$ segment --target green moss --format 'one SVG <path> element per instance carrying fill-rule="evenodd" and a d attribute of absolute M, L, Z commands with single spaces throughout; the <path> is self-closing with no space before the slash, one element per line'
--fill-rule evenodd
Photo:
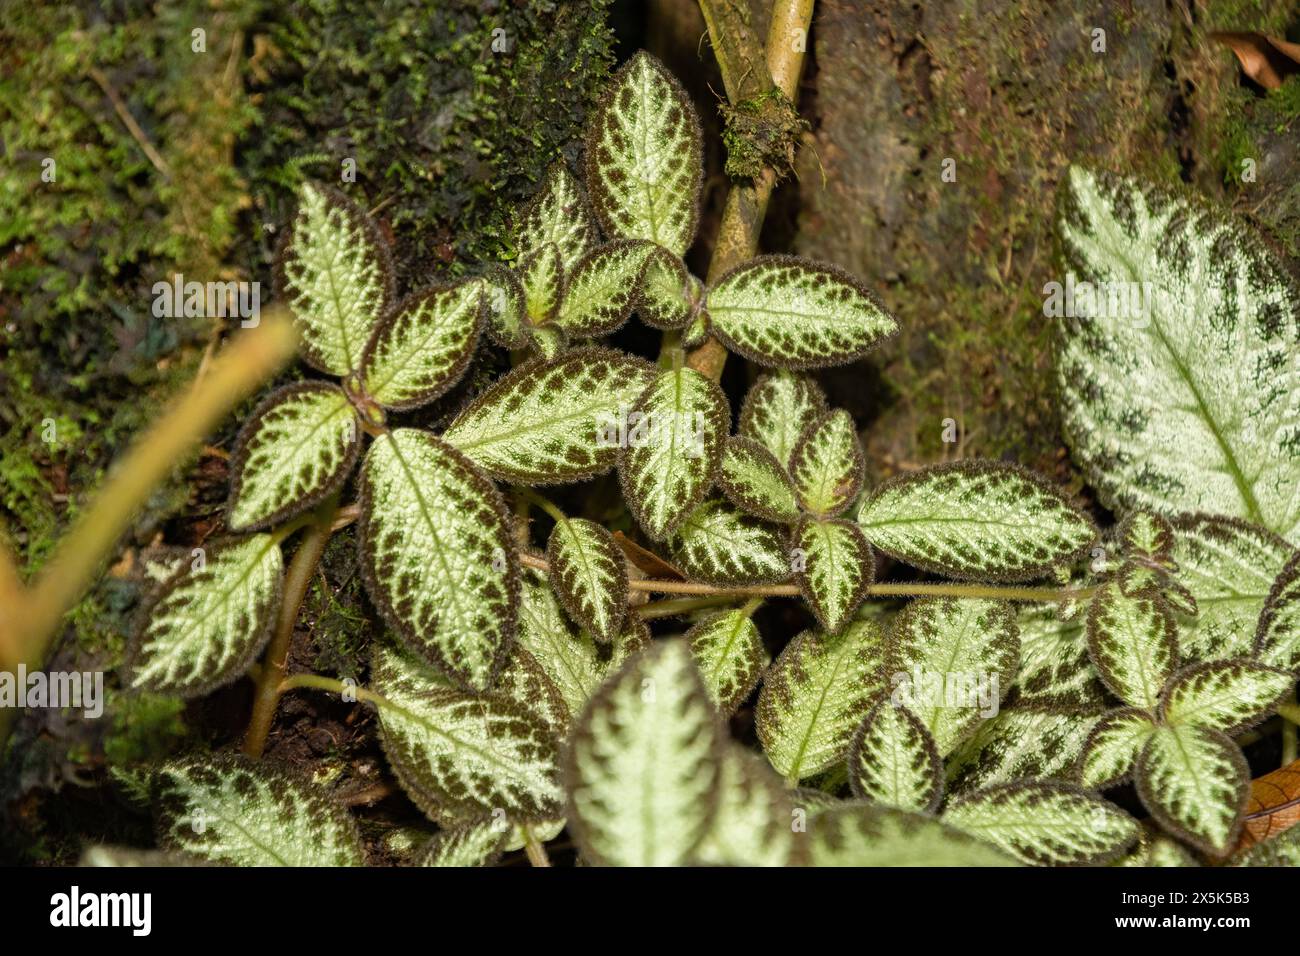
<path fill-rule="evenodd" d="M 798 138 L 807 127 L 794 105 L 779 89 L 774 87 L 764 93 L 730 107 L 725 101 L 719 107 L 724 123 L 722 137 L 726 152 L 725 172 L 734 179 L 753 179 L 766 167 L 771 167 L 777 174 L 778 181 L 792 171 Z"/>
<path fill-rule="evenodd" d="M 112 729 L 106 734 L 103 744 L 105 757 L 110 765 L 124 767 L 159 759 L 172 753 L 184 738 L 187 729 L 181 717 L 185 703 L 180 698 L 139 693 L 111 693 L 106 712 L 112 714 Z"/>

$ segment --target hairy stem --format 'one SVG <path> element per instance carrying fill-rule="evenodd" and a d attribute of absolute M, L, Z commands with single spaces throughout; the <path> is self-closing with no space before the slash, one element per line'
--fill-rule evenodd
<path fill-rule="evenodd" d="M 532 867 L 550 867 L 551 863 L 544 846 L 537 838 L 528 824 L 520 824 L 519 828 L 524 838 L 526 855 Z"/>
<path fill-rule="evenodd" d="M 632 610 L 643 620 L 649 620 L 680 615 L 732 603 L 738 598 L 730 595 L 715 595 L 701 598 L 681 598 L 651 602 Z"/>
<path fill-rule="evenodd" d="M 257 686 L 253 709 L 243 745 L 244 753 L 257 760 L 263 753 L 281 693 L 293 631 L 308 587 L 332 532 L 337 504 L 336 498 L 327 503 L 318 511 L 299 545 L 285 576 L 282 602 L 272 638 L 267 648 Z"/>
<path fill-rule="evenodd" d="M 545 497 L 528 488 L 519 487 L 514 490 L 515 494 L 524 500 L 541 509 L 557 523 L 565 521 L 566 517 L 560 508 Z"/>
<path fill-rule="evenodd" d="M 284 678 L 277 686 L 280 695 L 295 689 L 316 689 L 341 695 L 352 694 L 359 701 L 371 703 L 377 706 L 389 706 L 388 701 L 380 695 L 367 689 L 346 684 L 341 680 L 320 675 L 303 673 Z"/>

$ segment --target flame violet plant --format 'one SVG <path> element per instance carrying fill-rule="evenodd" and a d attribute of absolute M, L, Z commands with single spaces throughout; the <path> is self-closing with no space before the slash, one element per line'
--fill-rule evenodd
<path fill-rule="evenodd" d="M 1293 719 L 1300 643 L 1300 296 L 1280 261 L 1245 227 L 1190 198 L 1082 167 L 1067 172 L 1059 207 L 1059 252 L 1076 307 L 1058 323 L 1062 420 L 1078 464 L 1120 523 L 1104 533 L 1050 481 L 1010 463 L 964 459 L 868 483 L 858 422 L 828 400 L 808 370 L 856 361 L 893 336 L 897 322 L 874 294 L 839 269 L 789 256 L 757 256 L 704 283 L 682 261 L 696 236 L 702 179 L 701 125 L 677 81 L 644 52 L 619 70 L 590 120 L 581 174 L 559 164 L 515 221 L 510 264 L 399 297 L 385 237 L 354 201 L 324 184 L 305 185 L 277 261 L 276 295 L 293 313 L 311 378 L 267 394 L 236 440 L 224 539 L 169 570 L 144 612 L 121 677 L 126 687 L 195 698 L 251 673 L 258 685 L 243 754 L 193 755 L 140 769 L 164 851 L 230 864 L 364 864 L 358 825 L 325 788 L 260 758 L 279 698 L 309 689 L 374 707 L 391 774 L 437 828 L 418 855 L 425 865 L 485 865 L 520 847 L 539 865 L 562 830 L 586 864 L 1191 864 L 1224 859 L 1238 842 L 1250 780 L 1239 737 L 1277 712 Z M 366 674 L 286 674 L 285 657 L 303 596 L 330 535 L 351 524 L 364 586 L 386 628 L 373 634 Z M 515 367 L 464 404 L 441 432 L 395 423 L 452 389 L 485 339 L 515 353 Z M 637 541 L 562 509 L 538 490 L 611 474 Z M 764 369 L 735 410 L 700 350 L 720 346 Z M 632 318 L 665 333 L 657 362 L 601 343 Z M 757 626 L 765 602 L 801 600 L 816 626 L 795 635 Z M 1079 290 L 1141 286 L 1141 316 L 1104 308 Z M 1254 862 L 1297 857 L 1296 830 L 1255 850 Z M 757 742 L 732 734 L 728 718 L 751 701 Z M 1116 802 L 1113 788 L 1133 781 L 1137 797 Z"/>

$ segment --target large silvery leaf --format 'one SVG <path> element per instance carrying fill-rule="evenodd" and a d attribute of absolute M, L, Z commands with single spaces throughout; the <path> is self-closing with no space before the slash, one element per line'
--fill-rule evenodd
<path fill-rule="evenodd" d="M 580 260 L 567 275 L 564 297 L 554 323 L 572 338 L 590 338 L 608 334 L 625 323 L 637 303 L 637 291 L 651 244 L 633 241 L 618 241 L 595 249 Z"/>
<path fill-rule="evenodd" d="M 1150 736 L 1138 760 L 1135 780 L 1140 798 L 1157 822 L 1176 836 L 1212 855 L 1220 856 L 1227 852 L 1235 842 L 1241 826 L 1241 818 L 1249 797 L 1249 768 L 1238 746 L 1222 732 L 1204 727 L 1184 725 L 1161 727 Z"/>
<path fill-rule="evenodd" d="M 570 714 L 576 717 L 584 709 L 589 698 L 602 681 L 605 671 L 596 645 L 589 633 L 577 631 L 564 615 L 550 588 L 526 579 L 523 584 L 518 637 L 518 642 L 537 662 L 559 691 Z"/>
<path fill-rule="evenodd" d="M 817 813 L 810 822 L 811 861 L 814 866 L 851 867 L 997 867 L 1018 865 L 1016 861 L 990 844 L 925 815 L 864 803 L 844 803 Z"/>
<path fill-rule="evenodd" d="M 855 734 L 848 757 L 849 782 L 855 796 L 906 810 L 931 813 L 937 810 L 943 795 L 943 763 L 928 731 L 918 718 L 904 707 L 896 706 L 886 698 L 882 698 L 869 713 Z"/>
<path fill-rule="evenodd" d="M 1015 581 L 1035 578 L 1081 554 L 1097 535 L 1091 521 L 1072 507 L 1061 492 L 1033 473 L 1004 463 L 961 461 L 927 468 L 895 478 L 874 490 L 864 501 L 857 517 L 870 543 L 886 553 L 924 570 L 959 578 Z"/>
<path fill-rule="evenodd" d="M 341 376 L 358 367 L 367 340 L 392 301 L 393 279 L 387 246 L 372 221 L 351 200 L 333 188 L 307 183 L 303 188 L 298 209 L 286 233 L 276 263 L 276 290 L 293 311 L 304 358 L 320 370 Z"/>
<path fill-rule="evenodd" d="M 1114 582 L 1102 586 L 1093 599 L 1087 616 L 1087 639 L 1091 660 L 1112 692 L 1126 703 L 1153 712 L 1165 682 L 1178 665 L 1178 650 L 1175 624 L 1172 613 L 1163 599 L 1157 595 L 1127 597 Z"/>
<path fill-rule="evenodd" d="M 533 361 L 517 368 L 492 386 L 458 416 L 442 437 L 493 476 L 525 484 L 546 484 L 572 481 L 602 473 L 613 466 L 626 433 L 626 411 L 653 381 L 654 368 L 647 362 L 610 349 L 592 348 L 570 352 L 555 361 Z"/>
<path fill-rule="evenodd" d="M 791 455 L 790 472 L 802 507 L 814 514 L 828 516 L 838 515 L 858 496 L 864 480 L 864 461 L 855 423 L 847 411 L 836 409 L 806 428 Z"/>
<path fill-rule="evenodd" d="M 685 635 L 709 695 L 723 716 L 730 716 L 757 685 L 770 659 L 749 609 L 736 609 L 709 616 L 692 627 Z"/>
<path fill-rule="evenodd" d="M 126 657 L 127 685 L 133 688 L 188 697 L 201 696 L 241 676 L 264 646 L 270 634 L 281 599 L 283 562 L 277 539 L 267 534 L 259 534 L 211 545 L 179 568 L 166 582 L 142 614 L 142 624 L 133 637 Z"/>
<path fill-rule="evenodd" d="M 694 854 L 695 862 L 712 865 L 751 866 L 783 866 L 789 864 L 799 848 L 796 842 L 793 809 L 789 794 L 782 782 L 760 757 L 738 744 L 727 742 L 722 755 L 717 812 L 707 834 Z"/>
<path fill-rule="evenodd" d="M 779 370 L 759 378 L 748 392 L 742 405 L 738 427 L 738 434 L 756 441 L 766 447 L 783 466 L 788 465 L 793 450 L 806 429 L 828 412 L 827 401 L 819 386 L 807 376 L 784 370 Z"/>
<path fill-rule="evenodd" d="M 1168 724 L 1208 727 L 1231 735 L 1239 733 L 1265 718 L 1294 687 L 1295 679 L 1291 673 L 1264 666 L 1244 659 L 1198 663 L 1179 671 L 1168 684 L 1160 700 L 1161 714 Z"/>
<path fill-rule="evenodd" d="M 566 518 L 556 522 L 548 541 L 547 555 L 551 570 L 551 582 L 569 614 L 580 626 L 604 643 L 611 642 L 622 626 L 627 608 L 628 578 L 625 560 L 611 533 L 602 526 L 583 519 Z"/>
<path fill-rule="evenodd" d="M 1280 572 L 1271 589 L 1258 623 L 1254 647 L 1254 656 L 1262 663 L 1292 672 L 1300 671 L 1300 552 Z"/>
<path fill-rule="evenodd" d="M 756 716 L 758 736 L 771 765 L 789 781 L 797 782 L 828 769 L 846 758 L 855 730 L 866 715 L 875 696 L 883 689 L 884 636 L 880 625 L 870 620 L 855 620 L 838 637 L 804 632 L 791 641 L 768 671 L 759 698 Z"/>
<path fill-rule="evenodd" d="M 838 633 L 864 599 L 874 575 L 874 555 L 858 527 L 846 521 L 833 520 L 827 521 L 805 518 L 795 530 L 791 540 L 798 586 L 824 629 L 831 633 Z"/>
<path fill-rule="evenodd" d="M 994 716 L 1015 672 L 1020 651 L 1015 617 L 1009 604 L 981 599 L 924 598 L 912 601 L 896 618 L 890 636 L 889 673 L 891 700 L 908 707 L 930 731 L 941 755 L 947 755 L 984 720 Z"/>
<path fill-rule="evenodd" d="M 897 322 L 864 286 L 838 268 L 790 256 L 759 256 L 725 274 L 707 293 L 706 306 L 714 331 L 728 348 L 762 365 L 798 369 L 840 365 L 856 360 L 897 332 Z"/>
<path fill-rule="evenodd" d="M 447 685 L 422 662 L 390 645 L 378 645 L 372 660 L 372 686 L 383 699 L 378 708 L 385 754 L 408 795 L 428 815 L 439 824 L 454 825 L 500 810 L 513 821 L 547 819 L 557 815 L 563 797 L 558 780 L 559 744 L 549 723 L 515 701 L 493 694 L 472 697 Z"/>
<path fill-rule="evenodd" d="M 752 439 L 734 435 L 726 443 L 717 477 L 718 484 L 731 502 L 744 511 L 766 520 L 782 523 L 790 523 L 798 520 L 800 512 L 793 485 L 784 467 L 767 448 Z"/>
<path fill-rule="evenodd" d="M 515 633 L 519 583 L 519 566 L 508 514 L 498 492 L 460 453 L 432 435 L 413 429 L 397 429 L 374 440 L 361 471 L 359 545 L 363 575 L 370 595 L 387 620 L 409 646 L 469 690 L 484 691 L 504 662 Z"/>
<path fill-rule="evenodd" d="M 232 485 L 227 510 L 227 523 L 233 531 L 268 529 L 314 507 L 340 488 L 356 461 L 361 447 L 360 429 L 350 401 L 340 389 L 329 384 L 302 382 L 276 390 L 261 403 L 240 432 L 231 461 Z"/>
<path fill-rule="evenodd" d="M 659 866 L 676 865 L 687 861 L 708 832 L 717 808 L 723 741 L 721 728 L 686 643 L 681 640 L 658 641 L 632 659 L 599 689 L 574 728 L 565 759 L 566 782 L 569 795 L 569 820 L 585 859 L 604 865 Z"/>
<path fill-rule="evenodd" d="M 1018 702 L 1044 704 L 1075 708 L 1099 705 L 1104 702 L 1106 691 L 1089 656 L 1086 639 L 1086 616 L 1080 613 L 1067 620 L 1061 620 L 1056 606 L 1039 606 L 1020 609 L 1017 618 L 1021 643 L 1020 665 L 1013 683 L 1012 692 Z"/>
<path fill-rule="evenodd" d="M 1038 865 L 1097 865 L 1116 859 L 1138 839 L 1139 826 L 1130 816 L 1103 799 L 1065 783 L 1023 782 L 995 786 L 951 800 L 943 815 L 944 821 L 995 845 L 1027 863 Z"/>
<path fill-rule="evenodd" d="M 417 407 L 439 397 L 461 378 L 472 356 L 485 321 L 487 288 L 481 280 L 473 279 L 452 286 L 432 289 L 407 297 L 384 319 L 367 345 L 361 367 L 361 377 L 365 390 L 373 400 L 386 407 L 401 410 Z"/>
<path fill-rule="evenodd" d="M 993 718 L 983 723 L 946 761 L 948 790 L 952 793 L 963 793 L 993 785 L 1025 779 L 1069 779 L 1090 732 L 1099 718 L 1100 708 L 1087 709 L 1038 704 L 1023 703 L 1004 708 Z"/>
<path fill-rule="evenodd" d="M 701 130 L 691 101 L 676 79 L 654 57 L 639 51 L 612 78 L 607 92 L 591 117 L 586 148 L 586 180 L 600 223 L 610 237 L 651 240 L 681 257 L 693 242 L 696 230 L 703 167 Z"/>
<path fill-rule="evenodd" d="M 1146 507 L 1158 512 L 1201 511 L 1248 519 L 1292 539 L 1300 528 L 1300 499 L 1295 476 L 1300 470 L 1300 408 L 1293 400 L 1300 388 L 1300 297 L 1282 262 L 1252 232 L 1190 199 L 1143 187 L 1133 181 L 1072 167 L 1060 204 L 1059 227 L 1063 263 L 1072 285 L 1091 284 L 1090 303 L 1076 290 L 1074 318 L 1063 318 L 1057 371 L 1065 402 L 1064 425 L 1073 450 L 1107 503 Z"/>
<path fill-rule="evenodd" d="M 152 777 L 151 796 L 159 845 L 167 850 L 183 852 L 223 865 L 295 867 L 306 866 L 361 866 L 365 861 L 358 828 L 346 810 L 294 775 L 268 764 L 229 754 L 167 762 Z"/>
<path fill-rule="evenodd" d="M 719 386 L 695 370 L 683 367 L 661 373 L 635 404 L 629 416 L 629 438 L 619 457 L 619 474 L 625 500 L 647 535 L 660 541 L 674 531 L 711 488 L 721 457 L 730 417 L 727 401 Z"/>
<path fill-rule="evenodd" d="M 791 571 L 785 543 L 777 528 L 741 512 L 722 499 L 715 498 L 704 502 L 687 517 L 669 543 L 673 559 L 693 579 L 717 586 L 738 586 L 771 583 L 788 577 Z"/>
<path fill-rule="evenodd" d="M 1082 785 L 1089 789 L 1099 790 L 1125 782 L 1133 771 L 1138 757 L 1152 733 L 1157 729 L 1150 713 L 1139 708 L 1117 708 L 1103 715 L 1090 734 L 1079 761 L 1078 776 Z"/>
<path fill-rule="evenodd" d="M 1247 656 L 1252 652 L 1254 631 L 1274 581 L 1295 550 L 1276 534 L 1239 520 L 1193 514 L 1174 520 L 1175 539 L 1172 557 L 1178 567 L 1178 579 L 1192 594 L 1199 610 L 1195 618 L 1185 620 L 1179 636 L 1183 656 L 1189 660 Z"/>
<path fill-rule="evenodd" d="M 482 867 L 494 865 L 502 854 L 512 830 L 500 816 L 493 815 L 459 826 L 442 830 L 429 840 L 419 859 L 419 865 L 430 867 Z"/>
<path fill-rule="evenodd" d="M 587 200 L 578 181 L 562 163 L 556 163 L 550 169 L 541 189 L 521 211 L 514 229 L 516 246 L 521 256 L 553 243 L 565 270 L 570 269 L 596 245 L 598 238 Z"/>

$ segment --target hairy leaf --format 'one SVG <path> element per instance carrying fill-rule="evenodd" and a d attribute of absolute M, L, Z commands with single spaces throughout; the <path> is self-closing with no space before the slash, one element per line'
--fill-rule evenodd
<path fill-rule="evenodd" d="M 638 316 L 649 326 L 660 329 L 682 329 L 690 323 L 704 295 L 702 283 L 688 272 L 681 258 L 661 246 L 651 245 L 648 250 L 645 266 L 641 276 L 637 306 Z"/>
<path fill-rule="evenodd" d="M 564 351 L 568 344 L 567 338 L 563 330 L 553 325 L 539 327 L 530 325 L 527 330 L 529 347 L 544 361 L 553 361 Z"/>
<path fill-rule="evenodd" d="M 580 184 L 563 163 L 558 162 L 552 165 L 541 188 L 521 211 L 514 227 L 515 242 L 521 257 L 548 244 L 554 245 L 564 268 L 570 269 L 597 244 L 598 236 L 587 199 Z"/>
<path fill-rule="evenodd" d="M 1098 705 L 1104 703 L 1106 691 L 1089 656 L 1086 639 L 1085 617 L 1081 614 L 1069 620 L 1060 620 L 1056 606 L 1039 606 L 1020 609 L 1017 619 L 1021 642 L 1020 665 L 1012 686 L 1012 692 L 1018 702 L 1053 705 L 1077 708 Z"/>
<path fill-rule="evenodd" d="M 1141 801 L 1160 825 L 1181 839 L 1212 855 L 1222 856 L 1235 844 L 1241 825 L 1241 817 L 1249 796 L 1249 769 L 1239 747 L 1222 732 L 1211 728 L 1185 724 L 1160 726 L 1149 738 L 1137 762 L 1136 783 Z"/>
<path fill-rule="evenodd" d="M 1074 509 L 1057 489 L 1032 473 L 1000 462 L 960 461 L 923 469 L 885 482 L 865 499 L 857 517 L 870 543 L 897 558 L 922 569 L 958 578 L 1015 581 L 1036 578 L 1080 555 L 1097 536 L 1091 521 Z"/>
<path fill-rule="evenodd" d="M 1278 836 L 1255 845 L 1232 861 L 1232 865 L 1255 867 L 1300 867 L 1300 827 L 1293 827 Z"/>
<path fill-rule="evenodd" d="M 574 715 L 558 686 L 534 653 L 525 646 L 521 638 L 512 645 L 509 658 L 493 684 L 492 693 L 515 701 L 547 723 L 558 740 L 566 736 Z M 525 625 L 521 623 L 521 634 Z"/>
<path fill-rule="evenodd" d="M 799 849 L 793 827 L 793 806 L 784 785 L 761 758 L 739 745 L 729 741 L 723 750 L 717 812 L 707 834 L 694 854 L 696 862 L 709 865 L 754 866 L 783 866 L 789 864 Z"/>
<path fill-rule="evenodd" d="M 1016 861 L 991 845 L 929 816 L 866 803 L 843 803 L 817 813 L 810 823 L 811 855 L 813 866 L 844 867 L 988 867 L 1017 866 Z"/>
<path fill-rule="evenodd" d="M 757 685 L 771 659 L 750 613 L 741 608 L 712 615 L 694 625 L 685 635 L 709 695 L 723 716 L 730 716 Z"/>
<path fill-rule="evenodd" d="M 780 523 L 789 523 L 798 520 L 800 512 L 793 485 L 785 468 L 767 448 L 752 439 L 734 435 L 726 443 L 717 479 L 719 485 L 730 501 L 742 510 L 763 519 Z"/>
<path fill-rule="evenodd" d="M 595 249 L 582 258 L 567 275 L 564 298 L 554 322 L 572 338 L 598 337 L 610 333 L 624 324 L 637 304 L 637 292 L 652 244 L 625 240 L 611 243 Z"/>
<path fill-rule="evenodd" d="M 795 581 L 824 629 L 831 633 L 838 633 L 861 603 L 874 576 L 874 555 L 858 527 L 846 521 L 804 518 L 796 528 L 791 539 L 796 570 Z"/>
<path fill-rule="evenodd" d="M 526 579 L 523 583 L 518 642 L 536 661 L 558 689 L 570 714 L 576 717 L 585 708 L 587 701 L 603 679 L 604 671 L 597 646 L 589 633 L 576 631 L 565 617 L 549 587 Z"/>
<path fill-rule="evenodd" d="M 429 867 L 485 867 L 494 865 L 501 856 L 510 833 L 510 828 L 502 818 L 494 815 L 482 818 L 466 824 L 442 830 L 429 840 L 420 856 L 419 865 Z"/>
<path fill-rule="evenodd" d="M 807 427 L 791 455 L 790 472 L 802 507 L 816 515 L 833 516 L 842 512 L 857 496 L 863 485 L 865 464 L 854 421 L 846 411 L 837 408 Z"/>
<path fill-rule="evenodd" d="M 993 718 L 981 724 L 973 735 L 957 748 L 947 761 L 947 779 L 949 792 L 961 793 L 1022 779 L 1069 779 L 1089 733 L 1099 718 L 1100 708 L 1085 708 L 1036 703 L 1020 703 L 1003 709 Z"/>
<path fill-rule="evenodd" d="M 1126 597 L 1115 583 L 1104 584 L 1091 602 L 1087 619 L 1087 639 L 1090 657 L 1107 686 L 1125 703 L 1153 711 L 1165 682 L 1178 665 L 1178 649 L 1175 622 L 1167 605 L 1159 595 Z"/>
<path fill-rule="evenodd" d="M 827 401 L 819 386 L 810 377 L 785 370 L 779 370 L 760 377 L 750 389 L 742 405 L 737 434 L 757 441 L 766 447 L 783 466 L 787 466 L 796 445 L 807 428 L 828 413 Z"/>
<path fill-rule="evenodd" d="M 517 275 L 503 266 L 495 266 L 490 268 L 480 277 L 485 286 L 484 303 L 486 314 L 486 329 L 489 336 L 500 346 L 507 349 L 521 349 L 529 343 L 526 306 L 523 287 Z"/>
<path fill-rule="evenodd" d="M 625 560 L 611 533 L 602 526 L 584 519 L 567 518 L 556 522 L 548 541 L 547 555 L 551 570 L 551 583 L 572 619 L 604 644 L 611 642 L 622 626 L 627 608 L 628 576 Z"/>
<path fill-rule="evenodd" d="M 1167 564 L 1171 559 L 1174 540 L 1174 529 L 1164 517 L 1148 511 L 1136 510 L 1127 514 L 1119 525 L 1118 535 L 1123 552 L 1128 556 L 1141 558 L 1160 564 Z"/>
<path fill-rule="evenodd" d="M 1137 708 L 1127 707 L 1113 710 L 1103 715 L 1091 732 L 1079 760 L 1078 777 L 1083 786 L 1089 789 L 1100 790 L 1126 782 L 1133 771 L 1137 760 L 1151 734 L 1158 729 L 1150 712 Z"/>
<path fill-rule="evenodd" d="M 1293 672 L 1300 671 L 1300 551 L 1285 566 L 1274 581 L 1259 619 L 1254 642 L 1254 656 L 1265 664 Z"/>
<path fill-rule="evenodd" d="M 1245 659 L 1235 659 L 1194 664 L 1176 673 L 1165 688 L 1160 700 L 1161 713 L 1166 723 L 1209 727 L 1231 735 L 1239 733 L 1265 718 L 1294 687 L 1295 679 L 1291 673 L 1264 666 Z"/>
<path fill-rule="evenodd" d="M 882 698 L 871 710 L 854 735 L 848 758 L 849 783 L 855 796 L 907 810 L 932 813 L 938 809 L 943 793 L 943 765 L 934 742 L 924 724 L 905 707 L 896 706 L 887 698 Z"/>
<path fill-rule="evenodd" d="M 523 256 L 518 262 L 517 272 L 524 294 L 525 313 L 532 324 L 543 325 L 555 317 L 565 294 L 566 276 L 558 248 L 554 243 L 545 243 Z"/>
<path fill-rule="evenodd" d="M 777 528 L 739 511 L 722 499 L 716 498 L 704 502 L 687 517 L 669 542 L 674 561 L 692 578 L 716 586 L 758 585 L 782 580 L 790 574 L 785 544 Z"/>

